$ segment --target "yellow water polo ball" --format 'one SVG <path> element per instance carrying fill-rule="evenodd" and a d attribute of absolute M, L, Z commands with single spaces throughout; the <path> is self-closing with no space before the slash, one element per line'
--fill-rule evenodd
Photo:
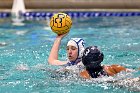
<path fill-rule="evenodd" d="M 72 25 L 72 21 L 70 17 L 71 16 L 66 15 L 68 14 L 62 13 L 56 13 L 58 14 L 54 14 L 51 19 L 50 22 L 50 26 L 53 32 L 57 34 L 57 35 L 61 35 L 69 32 Z"/>

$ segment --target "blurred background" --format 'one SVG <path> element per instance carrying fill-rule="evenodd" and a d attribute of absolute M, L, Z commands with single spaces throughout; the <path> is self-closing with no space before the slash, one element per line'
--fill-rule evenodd
<path fill-rule="evenodd" d="M 140 0 L 24 0 L 26 8 L 29 9 L 140 9 Z M 0 9 L 11 9 L 12 7 L 13 0 L 0 0 L 1 1 L 0 5 Z"/>

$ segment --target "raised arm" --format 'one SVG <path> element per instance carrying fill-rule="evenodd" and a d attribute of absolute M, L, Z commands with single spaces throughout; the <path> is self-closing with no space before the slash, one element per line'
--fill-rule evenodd
<path fill-rule="evenodd" d="M 51 50 L 50 53 L 48 60 L 49 64 L 54 65 L 63 65 L 67 63 L 59 60 L 58 61 L 58 57 L 59 47 L 61 43 L 62 38 L 67 35 L 65 34 L 63 35 L 61 35 L 57 36 L 55 40 Z"/>

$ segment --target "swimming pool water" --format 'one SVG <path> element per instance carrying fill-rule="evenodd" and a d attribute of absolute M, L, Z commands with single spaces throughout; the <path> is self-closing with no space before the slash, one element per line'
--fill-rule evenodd
<path fill-rule="evenodd" d="M 105 78 L 96 82 L 93 80 L 84 80 L 79 77 L 72 76 L 66 77 L 61 77 L 54 75 L 57 74 L 52 72 L 59 67 L 53 66 L 48 65 L 47 60 L 50 50 L 55 38 L 56 34 L 51 31 L 49 26 L 48 26 L 46 21 L 31 20 L 25 21 L 23 26 L 17 26 L 12 23 L 10 19 L 0 19 L 0 93 L 59 93 L 95 93 L 99 92 L 104 93 L 132 93 L 135 91 L 140 91 L 139 85 L 134 85 L 121 87 L 110 83 L 102 82 Z M 62 40 L 61 47 L 59 55 L 59 59 L 64 60 L 66 59 L 66 44 L 68 40 L 72 37 L 82 37 L 86 42 L 85 46 L 93 45 L 97 45 L 103 51 L 105 55 L 105 60 L 104 58 L 103 64 L 108 65 L 115 64 L 119 64 L 132 69 L 136 69 L 140 67 L 140 26 L 139 27 L 140 21 L 140 17 L 98 17 L 96 18 L 79 18 L 73 19 L 73 24 L 70 33 Z M 129 77 L 135 77 L 139 76 L 140 72 L 136 71 L 137 72 L 126 74 L 120 74 L 120 77 L 116 76 L 117 79 Z M 106 78 L 110 80 L 110 78 Z"/>

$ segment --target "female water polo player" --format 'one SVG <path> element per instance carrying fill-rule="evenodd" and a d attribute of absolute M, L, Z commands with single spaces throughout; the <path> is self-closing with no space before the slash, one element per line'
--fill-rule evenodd
<path fill-rule="evenodd" d="M 75 65 L 79 67 L 83 66 L 82 61 L 81 63 L 82 54 L 83 56 L 84 46 L 84 40 L 80 38 L 72 38 L 68 41 L 67 46 L 67 51 L 68 61 L 64 61 L 58 60 L 58 53 L 60 44 L 63 37 L 67 35 L 68 34 L 65 34 L 57 36 L 55 40 L 51 50 L 50 53 L 48 60 L 49 64 L 54 65 L 58 65 L 67 66 L 65 67 L 73 66 Z"/>
<path fill-rule="evenodd" d="M 124 67 L 119 65 L 103 66 L 101 65 L 101 61 L 102 62 L 104 58 L 104 54 L 96 47 L 98 46 L 89 46 L 91 47 L 87 47 L 84 51 L 82 58 L 82 61 L 86 69 L 81 72 L 80 71 L 80 76 L 84 77 L 82 78 L 88 78 L 89 80 L 90 76 L 92 78 L 96 78 L 106 76 L 113 76 L 118 73 L 122 71 L 127 71 L 129 70 Z"/>

